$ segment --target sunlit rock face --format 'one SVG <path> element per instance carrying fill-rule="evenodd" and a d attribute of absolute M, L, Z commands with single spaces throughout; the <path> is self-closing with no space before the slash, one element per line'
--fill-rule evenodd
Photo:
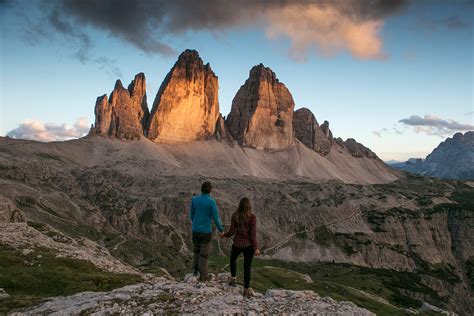
<path fill-rule="evenodd" d="M 332 145 L 332 134 L 329 128 L 329 124 L 326 120 L 320 127 L 313 113 L 308 108 L 301 108 L 294 112 L 293 120 L 294 136 L 306 146 L 322 155 L 328 154 Z"/>
<path fill-rule="evenodd" d="M 214 135 L 216 125 L 219 115 L 218 90 L 218 79 L 212 70 L 209 64 L 204 65 L 196 50 L 186 50 L 179 57 L 175 64 L 167 75 L 158 92 L 153 105 L 147 132 L 147 137 L 156 142 L 189 142 L 208 139 Z"/>
<path fill-rule="evenodd" d="M 143 135 L 144 131 L 149 115 L 146 98 L 146 80 L 143 73 L 138 73 L 130 84 L 128 89 L 124 88 L 120 80 L 117 81 L 109 99 L 106 94 L 97 98 L 95 109 L 95 123 L 90 132 L 91 135 L 97 135 L 108 136 L 121 139 L 140 139 Z"/>
<path fill-rule="evenodd" d="M 240 145 L 261 149 L 272 149 L 277 150 L 289 148 L 293 143 L 293 128 L 292 124 L 293 116 L 294 102 L 291 94 L 284 84 L 277 79 L 275 74 L 271 69 L 260 64 L 251 69 L 249 77 L 244 84 L 240 88 L 233 100 L 231 111 L 226 121 L 229 131 Z"/>

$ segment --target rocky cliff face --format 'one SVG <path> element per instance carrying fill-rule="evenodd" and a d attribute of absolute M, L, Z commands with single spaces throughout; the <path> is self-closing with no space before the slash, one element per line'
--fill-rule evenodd
<path fill-rule="evenodd" d="M 144 132 L 144 127 L 148 119 L 149 113 L 146 98 L 146 81 L 143 73 L 138 73 L 127 89 L 124 88 L 120 80 L 117 80 L 115 87 L 110 96 L 110 101 L 106 95 L 97 98 L 95 109 L 96 120 L 94 125 L 91 129 L 90 134 L 95 135 L 109 136 L 121 139 L 140 139 Z"/>
<path fill-rule="evenodd" d="M 179 57 L 177 61 L 166 77 L 159 90 L 154 102 L 147 133 L 147 137 L 156 142 L 188 142 L 206 139 L 213 137 L 219 115 L 218 90 L 218 79 L 208 64 L 204 65 L 197 52 L 193 50 L 186 50 Z"/>
<path fill-rule="evenodd" d="M 237 140 L 240 145 L 262 149 L 276 149 L 276 150 L 289 148 L 293 142 L 293 115 L 294 101 L 289 91 L 282 82 L 280 83 L 275 74 L 271 69 L 260 64 L 251 69 L 249 77 L 244 84 L 239 90 L 234 98 L 231 111 L 227 119 L 227 125 L 232 136 Z"/>
<path fill-rule="evenodd" d="M 332 134 L 329 128 L 329 124 L 326 120 L 320 127 L 313 113 L 308 108 L 301 108 L 294 112 L 293 120 L 294 136 L 309 148 L 310 148 L 322 155 L 328 154 L 332 145 Z"/>
<path fill-rule="evenodd" d="M 427 156 L 425 160 L 419 159 L 411 159 L 405 162 L 391 165 L 394 168 L 418 174 L 442 178 L 455 179 L 474 179 L 474 131 L 469 131 L 464 134 L 458 133 L 442 142 Z"/>

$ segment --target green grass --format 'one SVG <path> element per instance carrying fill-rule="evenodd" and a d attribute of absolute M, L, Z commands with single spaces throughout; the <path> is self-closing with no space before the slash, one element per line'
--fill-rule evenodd
<path fill-rule="evenodd" d="M 56 253 L 50 250 L 42 248 L 35 248 L 33 252 L 27 255 L 23 255 L 18 251 L 0 243 L 0 287 L 10 294 L 10 298 L 2 301 L 0 305 L 0 314 L 13 309 L 34 305 L 48 297 L 69 295 L 83 291 L 107 291 L 130 284 L 138 283 L 142 280 L 139 276 L 127 274 L 117 274 L 101 271 L 91 263 L 86 261 L 67 258 L 56 258 Z"/>

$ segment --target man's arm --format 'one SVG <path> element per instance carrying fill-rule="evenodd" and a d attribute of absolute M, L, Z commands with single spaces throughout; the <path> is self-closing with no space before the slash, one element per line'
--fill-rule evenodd
<path fill-rule="evenodd" d="M 219 215 L 218 212 L 217 206 L 215 201 L 212 201 L 211 205 L 211 209 L 213 220 L 216 226 L 220 233 L 224 231 L 221 224 L 221 220 Z"/>
<path fill-rule="evenodd" d="M 195 213 L 194 203 L 194 199 L 193 201 L 192 199 L 190 207 L 189 216 L 191 220 L 192 221 L 193 221 Z"/>

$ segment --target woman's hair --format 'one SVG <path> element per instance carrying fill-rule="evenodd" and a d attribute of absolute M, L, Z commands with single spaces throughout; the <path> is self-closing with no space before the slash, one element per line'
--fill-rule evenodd
<path fill-rule="evenodd" d="M 250 201 L 247 197 L 243 197 L 240 201 L 238 208 L 236 212 L 237 218 L 238 223 L 243 223 L 249 220 L 252 213 Z"/>

